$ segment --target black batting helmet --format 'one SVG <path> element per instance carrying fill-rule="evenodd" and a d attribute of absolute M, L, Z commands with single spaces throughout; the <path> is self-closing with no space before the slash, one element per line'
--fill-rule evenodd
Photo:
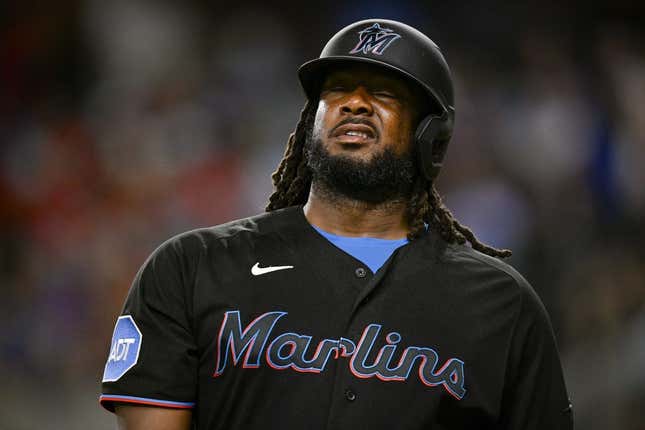
<path fill-rule="evenodd" d="M 438 174 L 452 133 L 454 121 L 454 93 L 450 70 L 438 46 L 429 38 L 419 31 L 405 24 L 396 21 L 380 19 L 370 19 L 353 23 L 336 33 L 323 48 L 319 58 L 304 63 L 298 70 L 299 78 L 307 96 L 310 100 L 319 98 L 320 86 L 329 68 L 341 66 L 348 62 L 357 62 L 371 64 L 393 71 L 422 87 L 432 101 L 440 109 L 434 109 L 432 113 L 420 121 L 415 134 L 421 167 L 426 177 L 432 181 Z"/>

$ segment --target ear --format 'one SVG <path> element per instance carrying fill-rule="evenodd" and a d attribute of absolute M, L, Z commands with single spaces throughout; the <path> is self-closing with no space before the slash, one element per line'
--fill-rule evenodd
<path fill-rule="evenodd" d="M 429 181 L 433 181 L 438 175 L 451 137 L 454 123 L 454 111 L 451 107 L 450 110 L 444 112 L 441 116 L 435 115 L 429 115 L 422 119 L 417 128 L 415 135 L 415 143 L 417 147 L 419 163 L 425 176 Z"/>

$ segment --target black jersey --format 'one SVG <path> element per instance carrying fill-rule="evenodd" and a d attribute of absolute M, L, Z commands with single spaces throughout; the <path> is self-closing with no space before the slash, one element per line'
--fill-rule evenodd
<path fill-rule="evenodd" d="M 288 428 L 299 429 L 572 429 L 571 412 L 554 337 L 546 311 L 532 288 L 515 270 L 500 261 L 462 245 L 448 245 L 432 232 L 398 249 L 376 273 L 323 238 L 306 220 L 301 207 L 293 207 L 210 228 L 195 230 L 173 238 L 156 250 L 137 274 L 116 327 L 104 376 L 101 404 L 112 411 L 114 401 L 191 408 L 196 430 Z"/>

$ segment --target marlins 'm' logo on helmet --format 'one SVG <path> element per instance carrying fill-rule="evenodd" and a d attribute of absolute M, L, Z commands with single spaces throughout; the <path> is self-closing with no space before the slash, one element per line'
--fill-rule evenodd
<path fill-rule="evenodd" d="M 355 48 L 349 52 L 353 54 L 361 52 L 364 54 L 372 53 L 378 55 L 382 55 L 383 53 L 393 41 L 401 37 L 401 36 L 390 29 L 382 28 L 378 23 L 374 23 L 373 25 L 359 32 L 359 41 Z"/>

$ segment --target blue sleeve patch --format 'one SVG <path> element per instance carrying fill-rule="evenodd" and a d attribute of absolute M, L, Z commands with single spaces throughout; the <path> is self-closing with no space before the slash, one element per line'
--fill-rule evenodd
<path fill-rule="evenodd" d="M 117 381 L 130 369 L 137 363 L 139 356 L 142 340 L 142 335 L 133 318 L 129 314 L 118 318 L 113 334 L 110 352 L 105 368 L 102 381 L 107 382 Z"/>

